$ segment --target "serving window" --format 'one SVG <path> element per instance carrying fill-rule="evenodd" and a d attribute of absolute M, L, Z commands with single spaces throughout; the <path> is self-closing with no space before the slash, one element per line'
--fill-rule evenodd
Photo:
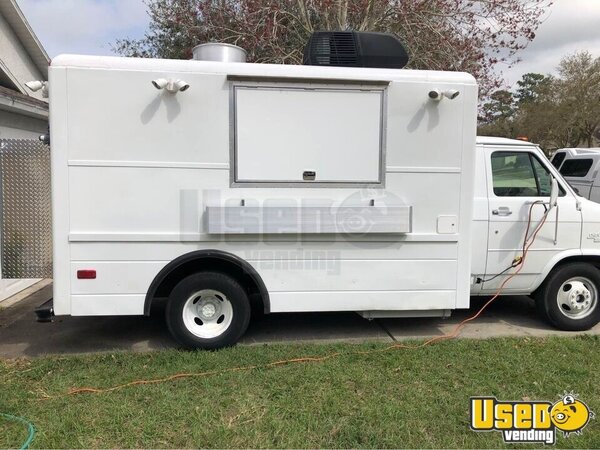
<path fill-rule="evenodd" d="M 356 185 L 382 185 L 384 180 L 385 87 L 381 86 L 335 86 L 316 87 L 297 85 L 233 84 L 232 89 L 232 184 L 279 184 L 304 186 L 309 184 Z"/>

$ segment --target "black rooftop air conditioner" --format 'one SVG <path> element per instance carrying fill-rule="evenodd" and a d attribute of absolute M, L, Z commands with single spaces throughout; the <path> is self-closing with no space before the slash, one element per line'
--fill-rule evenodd
<path fill-rule="evenodd" d="M 403 68 L 408 62 L 408 56 L 403 46 L 394 35 L 386 33 L 343 31 L 330 32 L 326 31 L 319 31 L 313 33 L 305 49 L 303 61 L 303 65 L 332 66 L 384 68 Z"/>

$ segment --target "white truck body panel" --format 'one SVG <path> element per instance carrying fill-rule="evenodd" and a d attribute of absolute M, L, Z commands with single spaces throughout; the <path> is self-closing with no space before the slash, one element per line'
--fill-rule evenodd
<path fill-rule="evenodd" d="M 54 309 L 56 314 L 91 315 L 143 314 L 146 292 L 160 270 L 177 257 L 201 249 L 223 250 L 248 261 L 262 278 L 270 294 L 270 312 L 313 311 L 421 311 L 469 307 L 477 86 L 472 76 L 460 73 L 136 59 L 104 57 L 58 56 L 50 67 L 54 257 Z M 292 208 L 315 213 L 327 206 L 340 224 L 336 233 L 325 227 L 323 232 L 300 233 L 283 227 L 279 232 L 259 233 L 268 217 L 281 217 Z M 265 213 L 256 215 L 256 227 L 232 234 L 209 232 L 206 208 L 239 208 L 245 204 Z M 150 81 L 157 78 L 181 78 L 191 85 L 189 90 L 174 95 L 153 89 Z M 387 210 L 401 211 L 408 231 L 384 230 Z M 458 89 L 458 99 L 433 102 L 427 98 L 431 89 Z M 76 278 L 79 269 L 96 269 L 98 278 L 92 280 Z M 223 217 L 218 229 L 237 226 Z M 372 228 L 360 221 L 368 216 L 375 222 Z M 306 171 L 316 173 L 315 180 L 305 180 Z M 361 208 L 373 208 L 370 215 L 360 215 Z M 316 213 L 310 227 L 318 228 Z"/>

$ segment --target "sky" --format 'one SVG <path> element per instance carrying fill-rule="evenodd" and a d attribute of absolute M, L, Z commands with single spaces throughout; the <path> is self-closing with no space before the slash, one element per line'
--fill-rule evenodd
<path fill-rule="evenodd" d="M 62 53 L 74 53 L 100 55 L 112 55 L 111 44 L 118 38 L 138 38 L 142 36 L 148 24 L 148 18 L 143 0 L 16 0 L 51 58 Z M 519 55 L 521 62 L 512 67 L 499 67 L 508 86 L 512 86 L 526 72 L 555 73 L 555 69 L 562 56 L 581 50 L 588 50 L 595 56 L 600 56 L 600 0 L 555 0 L 553 6 L 547 11 L 544 23 L 539 27 L 536 38 Z"/>
<path fill-rule="evenodd" d="M 67 53 L 101 55 L 113 55 L 111 48 L 116 39 L 129 37 L 134 38 L 142 37 L 149 21 L 145 5 L 142 0 L 16 0 L 40 41 L 51 58 L 62 53 Z"/>

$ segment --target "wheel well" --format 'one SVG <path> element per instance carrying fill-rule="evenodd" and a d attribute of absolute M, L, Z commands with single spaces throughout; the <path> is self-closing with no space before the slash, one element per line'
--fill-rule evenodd
<path fill-rule="evenodd" d="M 589 263 L 593 265 L 600 270 L 600 256 L 590 255 L 581 255 L 579 256 L 574 256 L 565 258 L 560 261 L 554 266 L 552 270 L 556 269 L 558 267 L 569 263 L 578 262 L 585 263 Z"/>
<path fill-rule="evenodd" d="M 235 255 L 226 252 L 215 250 L 202 250 L 184 255 L 172 261 L 160 271 L 151 284 L 146 295 L 144 309 L 144 315 L 150 315 L 152 300 L 159 298 L 167 298 L 177 283 L 184 278 L 198 272 L 207 271 L 224 273 L 236 279 L 246 291 L 250 300 L 253 310 L 270 313 L 270 305 L 268 292 L 260 276 L 248 262 Z"/>
<path fill-rule="evenodd" d="M 535 297 L 544 286 L 549 276 L 552 272 L 558 268 L 571 263 L 588 263 L 593 265 L 600 270 L 600 256 L 592 255 L 577 255 L 575 256 L 567 257 L 563 259 L 556 263 L 548 273 L 545 278 L 540 285 L 531 295 Z"/>

